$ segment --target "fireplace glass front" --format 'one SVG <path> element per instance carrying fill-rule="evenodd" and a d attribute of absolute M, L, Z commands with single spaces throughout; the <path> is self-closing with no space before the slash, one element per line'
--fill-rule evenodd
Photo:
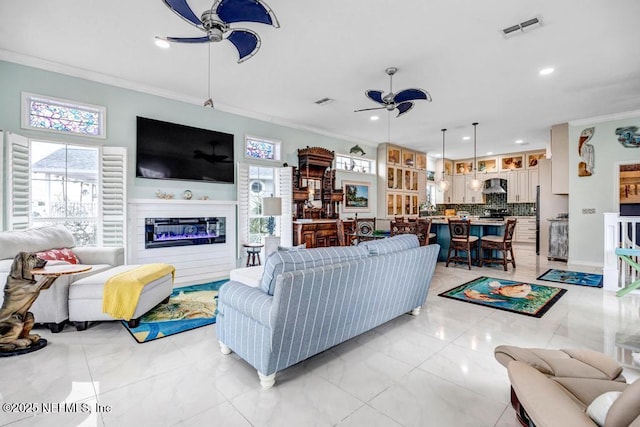
<path fill-rule="evenodd" d="M 199 218 L 145 218 L 145 248 L 152 248 L 195 245 L 226 243 L 226 217 L 201 217 Z"/>

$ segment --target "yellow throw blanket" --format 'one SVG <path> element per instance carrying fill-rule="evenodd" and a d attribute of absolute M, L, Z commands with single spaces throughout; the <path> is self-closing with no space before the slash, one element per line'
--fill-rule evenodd
<path fill-rule="evenodd" d="M 117 319 L 131 320 L 135 312 L 139 298 L 144 288 L 144 286 L 170 273 L 172 274 L 172 282 L 175 278 L 175 269 L 172 265 L 161 263 L 152 263 L 143 265 L 115 275 L 107 280 L 104 287 L 103 304 L 103 312 L 108 314 Z"/>

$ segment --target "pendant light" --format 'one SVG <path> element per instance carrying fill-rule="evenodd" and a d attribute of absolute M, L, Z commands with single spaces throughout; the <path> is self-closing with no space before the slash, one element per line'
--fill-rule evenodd
<path fill-rule="evenodd" d="M 477 149 L 476 138 L 476 128 L 478 124 L 477 122 L 471 124 L 474 126 L 474 155 L 472 167 L 473 168 L 474 176 L 472 180 L 468 183 L 469 188 L 473 191 L 479 191 L 482 186 L 482 182 L 478 179 L 476 174 L 477 168 L 477 164 L 476 153 Z"/>
<path fill-rule="evenodd" d="M 444 128 L 442 130 L 441 128 L 442 134 L 442 174 L 441 178 L 437 184 L 440 191 L 444 192 L 448 190 L 449 186 L 449 182 L 445 179 L 445 133 L 448 129 Z"/>

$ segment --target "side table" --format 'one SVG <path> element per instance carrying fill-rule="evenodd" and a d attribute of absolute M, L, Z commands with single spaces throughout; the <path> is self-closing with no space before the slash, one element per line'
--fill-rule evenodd
<path fill-rule="evenodd" d="M 56 264 L 58 265 L 47 266 L 30 270 L 31 276 L 41 276 L 40 280 L 32 280 L 31 283 L 32 288 L 29 299 L 25 300 L 24 304 L 16 314 L 22 316 L 23 322 L 15 325 L 20 328 L 19 336 L 15 336 L 16 330 L 10 330 L 4 335 L 0 336 L 6 344 L 12 345 L 16 338 L 32 340 L 29 345 L 18 344 L 18 347 L 5 349 L 0 349 L 0 357 L 6 357 L 29 353 L 44 348 L 47 344 L 47 340 L 36 334 L 29 334 L 34 323 L 33 315 L 28 310 L 39 295 L 40 291 L 48 288 L 59 276 L 75 274 L 85 272 L 90 270 L 93 266 L 78 264 Z M 15 294 L 24 293 L 24 288 L 15 290 Z M 13 292 L 5 288 L 5 301 L 7 292 Z"/>
<path fill-rule="evenodd" d="M 247 254 L 247 260 L 246 265 L 247 267 L 261 265 L 260 253 L 264 245 L 259 243 L 246 243 L 242 246 L 246 248 Z"/>

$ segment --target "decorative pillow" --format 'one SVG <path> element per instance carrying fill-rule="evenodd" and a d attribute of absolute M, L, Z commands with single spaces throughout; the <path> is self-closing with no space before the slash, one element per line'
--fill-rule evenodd
<path fill-rule="evenodd" d="M 44 260 L 56 260 L 63 261 L 67 262 L 71 264 L 79 264 L 80 262 L 74 252 L 69 248 L 61 248 L 57 249 L 51 249 L 40 252 L 36 252 L 38 257 Z"/>
<path fill-rule="evenodd" d="M 278 251 L 295 251 L 303 249 L 306 249 L 306 243 L 303 243 L 303 244 L 296 246 L 290 247 L 278 246 Z"/>
<path fill-rule="evenodd" d="M 610 408 L 616 400 L 623 392 L 617 391 L 612 391 L 604 393 L 596 398 L 592 402 L 587 408 L 587 414 L 597 425 L 601 427 L 605 425 L 605 420 L 608 412 Z"/>
<path fill-rule="evenodd" d="M 366 247 L 371 255 L 379 255 L 397 252 L 409 249 L 418 248 L 420 245 L 417 236 L 413 234 L 404 234 L 385 239 L 380 239 L 372 241 L 367 241 L 362 244 L 362 246 Z"/>

